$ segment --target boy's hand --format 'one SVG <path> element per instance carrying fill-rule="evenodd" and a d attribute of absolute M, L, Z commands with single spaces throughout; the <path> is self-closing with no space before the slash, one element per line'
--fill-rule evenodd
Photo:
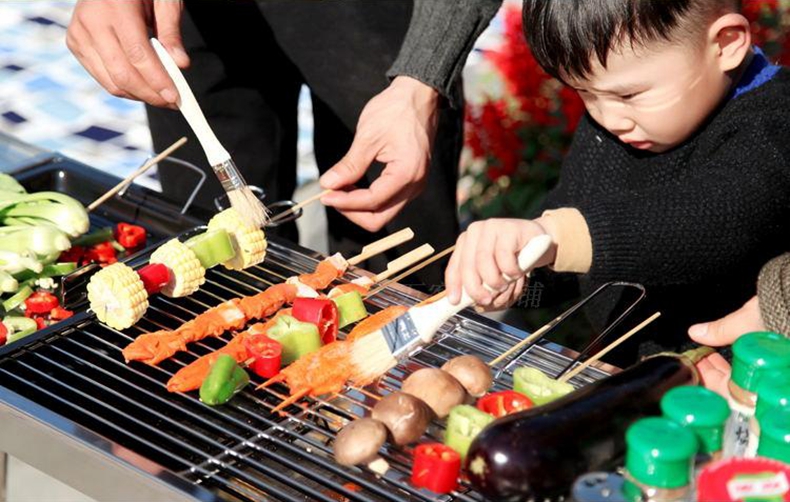
<path fill-rule="evenodd" d="M 458 238 L 455 249 L 445 273 L 445 280 L 449 301 L 453 304 L 457 304 L 461 298 L 462 289 L 466 291 L 479 307 L 494 309 L 502 309 L 513 303 L 519 296 L 524 285 L 525 272 L 520 270 L 518 264 L 518 254 L 534 237 L 548 233 L 540 223 L 540 219 L 534 220 L 508 219 L 492 219 L 474 223 Z M 553 246 L 536 264 L 536 268 L 553 263 L 557 248 Z"/>

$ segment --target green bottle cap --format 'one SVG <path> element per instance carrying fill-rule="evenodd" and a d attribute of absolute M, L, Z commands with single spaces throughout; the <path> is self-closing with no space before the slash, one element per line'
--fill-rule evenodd
<path fill-rule="evenodd" d="M 691 430 L 699 441 L 699 450 L 703 453 L 712 453 L 722 450 L 724 425 L 730 414 L 730 410 L 726 400 L 718 394 L 703 387 L 693 386 L 682 386 L 669 390 L 663 397 L 660 404 L 663 416 Z"/>
<path fill-rule="evenodd" d="M 639 420 L 630 426 L 626 433 L 627 452 L 625 466 L 631 476 L 642 485 L 658 488 L 681 488 L 689 484 L 694 457 L 697 451 L 697 439 L 691 431 L 668 419 L 660 417 L 652 417 Z"/>
<path fill-rule="evenodd" d="M 732 373 L 731 378 L 733 382 L 746 391 L 754 392 L 760 374 L 768 370 L 780 368 L 790 368 L 790 339 L 773 332 L 753 332 L 741 336 L 734 344 L 732 348 L 733 352 Z"/>
<path fill-rule="evenodd" d="M 760 436 L 757 454 L 762 457 L 775 459 L 786 463 L 790 463 L 790 408 L 780 408 L 772 410 L 768 413 L 764 414 L 759 422 L 760 428 Z"/>
<path fill-rule="evenodd" d="M 760 417 L 770 409 L 790 407 L 790 369 L 784 369 L 780 370 L 773 370 L 764 372 L 759 379 L 756 386 L 757 402 L 755 414 L 759 422 Z"/>

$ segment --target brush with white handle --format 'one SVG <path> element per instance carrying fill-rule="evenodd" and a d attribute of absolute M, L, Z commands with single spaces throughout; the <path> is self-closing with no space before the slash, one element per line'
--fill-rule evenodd
<path fill-rule="evenodd" d="M 474 304 L 474 300 L 463 290 L 461 301 L 456 305 L 452 305 L 446 296 L 435 302 L 410 308 L 407 312 L 379 330 L 356 340 L 351 350 L 354 380 L 361 383 L 367 383 L 377 378 L 396 366 L 399 360 L 408 356 L 416 347 L 429 343 L 443 324 L 450 318 L 461 310 Z M 525 273 L 531 270 L 538 261 L 548 250 L 552 243 L 551 236 L 541 235 L 532 239 L 519 253 L 518 262 L 520 269 Z M 514 282 L 518 278 L 508 278 L 509 282 Z"/>
<path fill-rule="evenodd" d="M 175 62 L 167 51 L 157 39 L 152 38 L 151 42 L 155 51 L 168 74 L 174 82 L 179 94 L 178 107 L 184 117 L 197 137 L 213 170 L 217 176 L 228 196 L 232 207 L 238 211 L 250 224 L 256 228 L 264 227 L 269 221 L 268 212 L 263 204 L 250 189 L 229 154 L 221 144 L 207 122 L 189 86 Z"/>

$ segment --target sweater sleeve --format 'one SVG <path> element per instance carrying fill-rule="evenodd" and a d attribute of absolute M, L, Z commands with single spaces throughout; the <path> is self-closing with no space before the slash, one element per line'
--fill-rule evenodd
<path fill-rule="evenodd" d="M 790 217 L 790 171 L 787 167 L 789 160 L 783 124 L 756 120 L 748 129 L 734 134 L 702 164 L 693 166 L 672 181 L 582 200 L 576 206 L 585 218 L 591 236 L 593 255 L 590 277 L 604 281 L 623 279 L 636 280 L 657 285 L 681 285 L 726 275 L 731 271 L 765 262 L 788 242 L 785 230 Z"/>
<path fill-rule="evenodd" d="M 790 337 L 790 253 L 786 253 L 768 262 L 761 270 L 758 279 L 758 294 L 761 316 L 767 328 Z"/>
<path fill-rule="evenodd" d="M 501 5 L 502 0 L 415 0 L 410 25 L 402 46 L 399 55 L 386 75 L 391 78 L 398 76 L 410 76 L 432 87 L 445 97 L 453 98 L 453 86 L 460 74 L 476 39 L 487 26 Z M 450 99 L 455 106 L 460 100 Z"/>

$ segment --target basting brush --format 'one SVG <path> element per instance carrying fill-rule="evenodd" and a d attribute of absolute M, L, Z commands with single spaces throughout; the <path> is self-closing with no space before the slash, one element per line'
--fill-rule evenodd
<path fill-rule="evenodd" d="M 248 223 L 256 228 L 264 227 L 269 221 L 268 210 L 250 189 L 229 154 L 221 144 L 207 122 L 190 88 L 178 67 L 167 51 L 157 39 L 152 38 L 151 42 L 154 49 L 168 74 L 174 82 L 179 94 L 178 107 L 197 137 L 205 153 L 209 163 L 227 194 L 232 207 L 237 210 Z"/>
<path fill-rule="evenodd" d="M 379 330 L 356 340 L 351 350 L 351 359 L 354 369 L 355 381 L 365 383 L 375 380 L 397 365 L 399 360 L 409 356 L 416 348 L 430 342 L 443 324 L 451 317 L 463 309 L 475 303 L 464 291 L 459 305 L 452 305 L 445 296 L 434 302 L 410 308 L 407 312 Z M 531 270 L 535 264 L 546 252 L 552 244 L 551 236 L 541 235 L 531 240 L 520 252 L 518 258 L 519 267 L 525 272 Z"/>

